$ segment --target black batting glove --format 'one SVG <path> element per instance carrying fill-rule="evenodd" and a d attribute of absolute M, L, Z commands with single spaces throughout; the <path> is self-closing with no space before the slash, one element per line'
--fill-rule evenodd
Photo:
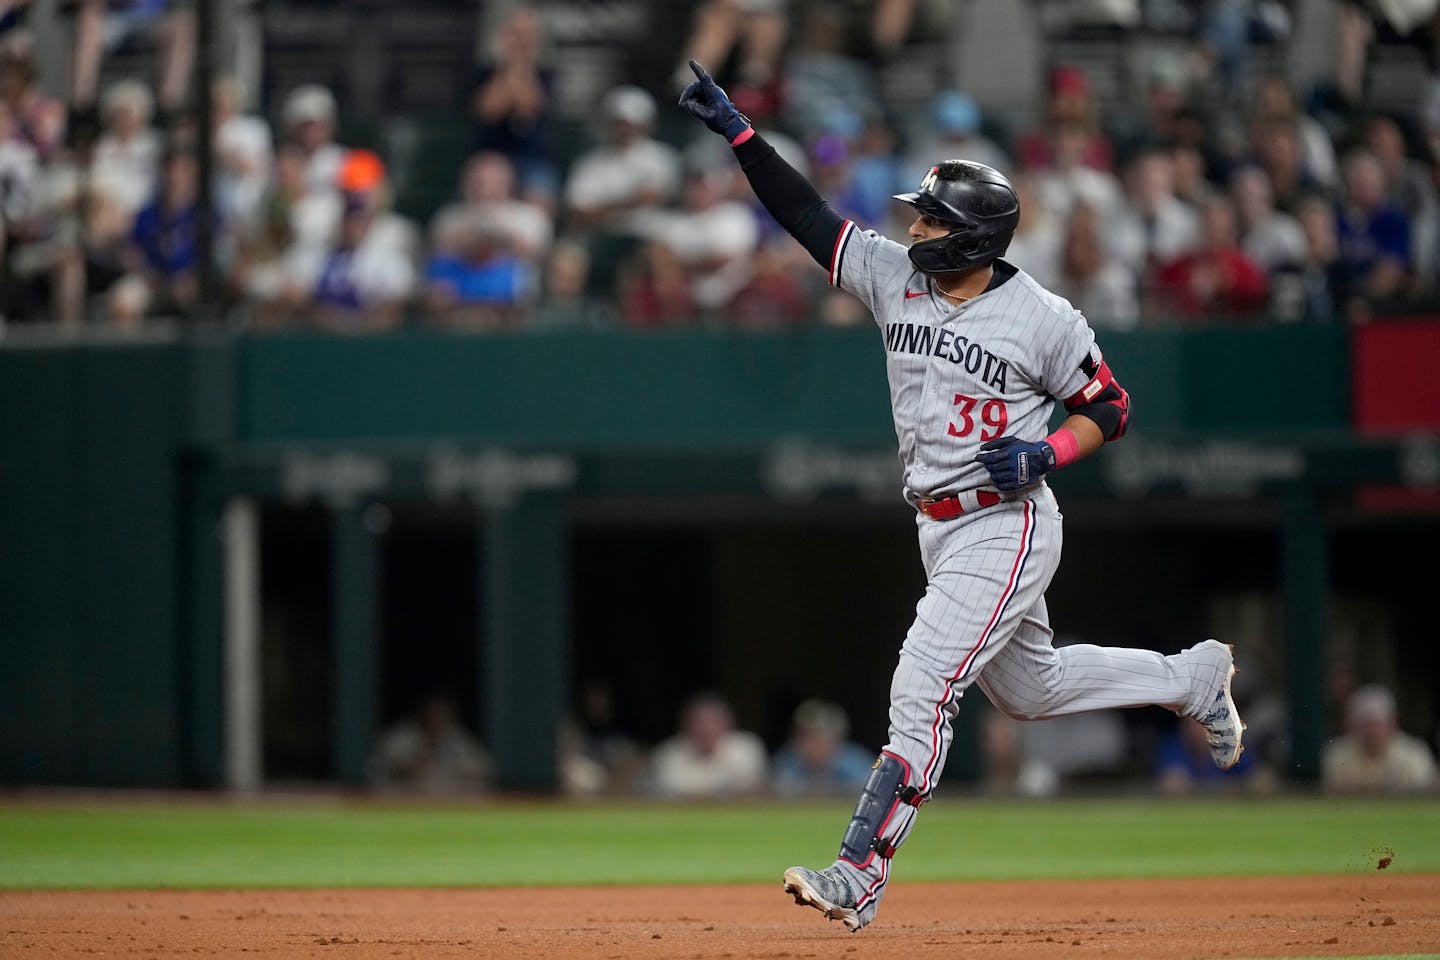
<path fill-rule="evenodd" d="M 1025 442 L 1012 435 L 992 440 L 982 445 L 980 452 L 974 459 L 986 468 L 995 486 L 1002 491 L 1012 491 L 1028 487 L 1038 482 L 1049 471 L 1055 467 L 1056 458 L 1054 449 L 1046 442 Z"/>
<path fill-rule="evenodd" d="M 728 142 L 732 142 L 751 126 L 750 120 L 737 110 L 722 88 L 717 85 L 711 75 L 695 59 L 689 59 L 689 65 L 697 78 L 686 87 L 679 99 L 679 104 L 684 110 L 700 120 L 713 131 L 725 137 Z"/>

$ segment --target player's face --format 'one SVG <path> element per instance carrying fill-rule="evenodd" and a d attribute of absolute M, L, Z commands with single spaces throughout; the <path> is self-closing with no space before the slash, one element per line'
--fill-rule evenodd
<path fill-rule="evenodd" d="M 955 225 L 921 213 L 910 226 L 908 232 L 913 242 L 920 242 L 945 236 L 950 233 Z"/>

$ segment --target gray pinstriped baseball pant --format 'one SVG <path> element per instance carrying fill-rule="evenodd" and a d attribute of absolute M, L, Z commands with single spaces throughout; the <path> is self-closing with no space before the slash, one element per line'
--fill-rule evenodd
<path fill-rule="evenodd" d="M 1010 500 L 945 522 L 918 517 L 920 549 L 929 584 L 901 650 L 891 687 L 889 743 L 884 750 L 907 766 L 907 783 L 928 794 L 940 777 L 952 738 L 951 726 L 961 694 L 974 682 L 1001 712 L 1019 719 L 1043 719 L 1098 709 L 1161 705 L 1182 714 L 1193 714 L 1209 701 L 1222 678 L 1218 666 L 1187 651 L 1168 656 L 1149 650 L 1078 644 L 1055 648 L 1043 596 L 1060 562 L 1063 520 L 1052 492 L 1044 484 L 1024 499 Z M 882 896 L 888 876 L 888 860 L 872 856 L 863 866 L 837 861 L 862 891 L 859 907 Z M 905 806 L 898 810 L 886 835 L 902 841 L 908 833 L 917 808 Z"/>

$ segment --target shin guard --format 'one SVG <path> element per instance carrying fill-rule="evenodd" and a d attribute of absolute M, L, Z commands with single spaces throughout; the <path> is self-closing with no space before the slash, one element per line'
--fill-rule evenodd
<path fill-rule="evenodd" d="M 908 835 L 918 808 L 929 798 L 907 783 L 911 774 L 908 764 L 893 754 L 881 753 L 867 780 L 841 845 L 840 858 L 863 870 L 869 867 L 876 855 L 888 860 Z"/>

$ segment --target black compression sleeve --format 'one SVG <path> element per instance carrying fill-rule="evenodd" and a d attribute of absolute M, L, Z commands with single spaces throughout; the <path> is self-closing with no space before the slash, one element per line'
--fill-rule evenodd
<path fill-rule="evenodd" d="M 791 166 L 757 133 L 734 148 L 736 156 L 758 199 L 775 220 L 800 243 L 821 266 L 830 269 L 835 244 L 845 221 L 800 173 Z"/>

